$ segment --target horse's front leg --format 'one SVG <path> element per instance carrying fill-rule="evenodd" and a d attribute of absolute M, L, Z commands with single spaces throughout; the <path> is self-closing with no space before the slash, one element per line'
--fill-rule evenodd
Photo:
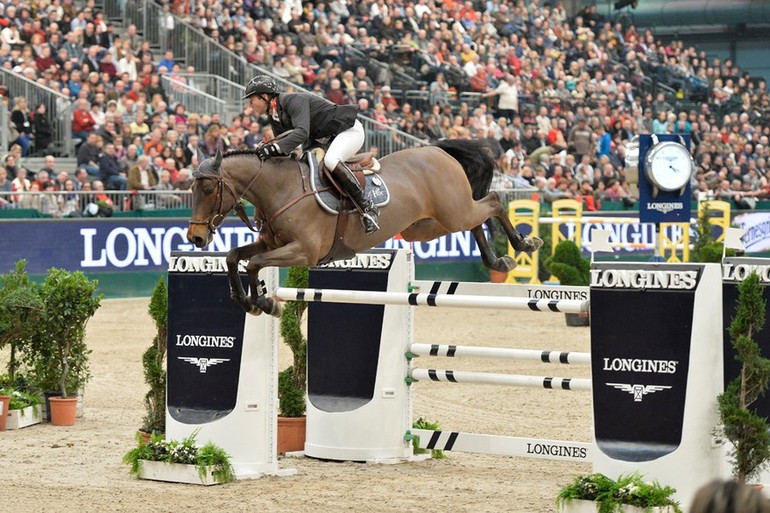
<path fill-rule="evenodd" d="M 257 254 L 266 252 L 267 248 L 262 240 L 260 239 L 251 244 L 230 250 L 226 258 L 231 299 L 240 305 L 245 312 L 257 315 L 261 314 L 261 310 L 256 308 L 251 304 L 247 295 L 244 289 L 239 275 L 238 268 L 240 261 L 249 259 Z M 254 294 L 254 284 L 252 284 L 252 294 Z"/>
<path fill-rule="evenodd" d="M 250 297 L 252 308 L 280 318 L 282 308 L 277 300 L 268 296 L 263 292 L 259 282 L 259 271 L 266 267 L 283 267 L 316 265 L 317 258 L 312 259 L 302 251 L 302 245 L 296 241 L 280 248 L 254 255 L 249 261 L 246 268 L 249 278 L 252 293 Z"/>

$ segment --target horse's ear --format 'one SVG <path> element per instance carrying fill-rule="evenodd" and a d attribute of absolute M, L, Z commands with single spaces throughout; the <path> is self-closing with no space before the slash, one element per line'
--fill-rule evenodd
<path fill-rule="evenodd" d="M 219 149 L 217 149 L 214 160 L 213 167 L 214 170 L 219 170 L 221 165 L 222 159 L 222 154 Z"/>
<path fill-rule="evenodd" d="M 202 152 L 200 148 L 196 148 L 197 153 L 198 166 L 200 167 L 206 158 L 206 155 Z"/>

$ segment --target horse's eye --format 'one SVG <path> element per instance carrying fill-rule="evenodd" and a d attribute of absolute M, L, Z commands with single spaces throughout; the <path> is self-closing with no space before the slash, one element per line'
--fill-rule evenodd
<path fill-rule="evenodd" d="M 204 194 L 211 194 L 214 192 L 215 184 L 213 180 L 203 180 L 201 183 L 201 189 Z"/>

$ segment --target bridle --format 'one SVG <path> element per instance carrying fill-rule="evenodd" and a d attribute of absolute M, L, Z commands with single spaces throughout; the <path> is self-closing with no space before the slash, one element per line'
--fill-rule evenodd
<path fill-rule="evenodd" d="M 243 194 L 238 195 L 233 187 L 225 177 L 223 168 L 220 164 L 220 173 L 216 174 L 212 173 L 204 173 L 196 170 L 192 175 L 197 179 L 206 179 L 215 180 L 217 187 L 216 208 L 216 212 L 211 214 L 206 220 L 198 221 L 189 219 L 188 224 L 193 225 L 206 225 L 212 235 L 222 225 L 229 214 L 234 211 L 249 229 L 255 232 L 258 231 L 252 224 L 241 201 Z M 224 191 L 225 187 L 234 199 L 234 203 L 232 207 L 226 211 L 223 210 Z M 251 186 L 261 174 L 264 162 L 260 161 L 260 165 L 255 175 L 244 189 L 244 192 L 250 189 Z"/>

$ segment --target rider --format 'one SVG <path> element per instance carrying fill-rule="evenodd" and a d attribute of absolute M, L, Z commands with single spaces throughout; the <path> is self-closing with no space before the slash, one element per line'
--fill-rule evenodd
<path fill-rule="evenodd" d="M 264 159 L 279 155 L 287 155 L 299 146 L 310 147 L 331 140 L 324 158 L 324 163 L 341 185 L 344 191 L 354 203 L 361 214 L 361 219 L 367 234 L 378 230 L 378 210 L 373 201 L 365 195 L 364 191 L 350 169 L 345 162 L 363 146 L 365 136 L 363 126 L 356 118 L 358 111 L 358 105 L 337 105 L 321 97 L 307 93 L 279 93 L 275 80 L 266 76 L 257 76 L 248 83 L 242 99 L 249 99 L 249 105 L 257 115 L 267 114 L 276 136 L 293 129 L 286 137 L 260 145 L 257 149 L 258 158 Z"/>

